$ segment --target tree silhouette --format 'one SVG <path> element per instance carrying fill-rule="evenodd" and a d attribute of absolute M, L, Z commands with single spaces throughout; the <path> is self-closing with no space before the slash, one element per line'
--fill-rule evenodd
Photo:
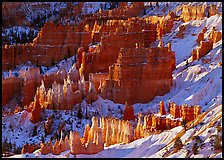
<path fill-rule="evenodd" d="M 82 116 L 82 111 L 81 106 L 79 106 L 77 114 L 77 116 L 81 122 Z"/>
<path fill-rule="evenodd" d="M 196 155 L 198 153 L 197 148 L 198 150 L 197 143 L 194 143 L 194 145 L 192 147 L 193 154 Z"/>
<path fill-rule="evenodd" d="M 186 133 L 187 128 L 186 130 L 186 126 L 187 122 L 185 117 L 182 122 L 182 126 L 184 127 Z"/>
<path fill-rule="evenodd" d="M 174 143 L 174 148 L 178 150 L 183 146 L 182 142 L 180 138 L 181 137 L 177 137 L 177 138 Z"/>

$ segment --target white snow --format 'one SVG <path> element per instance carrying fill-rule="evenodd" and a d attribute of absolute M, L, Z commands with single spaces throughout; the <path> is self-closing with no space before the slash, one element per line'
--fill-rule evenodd
<path fill-rule="evenodd" d="M 156 158 L 167 157 L 172 158 L 189 157 L 193 158 L 200 157 L 200 158 L 213 157 L 222 158 L 222 152 L 213 150 L 211 139 L 211 135 L 222 135 L 222 133 L 218 133 L 216 127 L 218 122 L 222 123 L 222 66 L 217 64 L 222 61 L 222 40 L 213 45 L 213 49 L 208 54 L 196 61 L 192 62 L 191 57 L 192 49 L 195 49 L 198 45 L 196 42 L 196 37 L 205 25 L 208 29 L 204 37 L 207 38 L 213 26 L 217 28 L 218 31 L 222 31 L 222 16 L 218 15 L 215 15 L 201 20 L 196 20 L 185 23 L 181 22 L 176 23 L 171 33 L 166 34 L 163 38 L 164 44 L 171 43 L 172 50 L 176 53 L 177 66 L 173 73 L 173 86 L 167 94 L 155 97 L 151 102 L 145 104 L 137 103 L 133 105 L 134 107 L 135 114 L 141 112 L 145 114 L 150 113 L 157 113 L 160 100 L 161 101 L 165 101 L 165 108 L 169 100 L 178 104 L 179 105 L 186 103 L 189 105 L 198 105 L 202 106 L 202 112 L 207 111 L 206 115 L 199 121 L 203 122 L 188 130 L 181 136 L 181 140 L 184 145 L 183 148 L 173 154 L 173 147 L 176 136 L 179 132 L 183 130 L 182 126 L 177 127 L 159 134 L 155 134 L 145 138 L 139 139 L 126 145 L 122 144 L 118 144 L 107 147 L 102 151 L 97 154 L 91 155 L 78 155 L 75 157 L 84 158 L 107 158 L 111 157 L 116 158 L 122 158 L 127 157 L 134 158 L 145 157 L 150 158 L 158 157 Z M 124 104 L 116 104 L 109 100 L 104 100 L 99 95 L 99 99 L 91 105 L 88 105 L 89 117 L 96 115 L 99 116 L 105 116 L 110 115 L 118 118 L 122 117 L 121 111 L 124 111 Z M 16 155 L 12 157 L 25 157 L 29 158 L 34 157 L 42 157 L 46 158 L 65 157 L 73 158 L 74 156 L 68 151 L 63 152 L 58 156 L 50 154 L 42 156 L 38 150 L 32 154 Z M 11 123 L 16 126 L 17 119 L 20 124 L 19 117 L 26 113 L 23 112 L 7 118 L 3 117 L 2 120 L 7 126 Z M 198 135 L 202 140 L 204 145 L 198 149 L 198 154 L 194 155 L 192 151 L 192 147 L 195 142 L 192 138 Z M 77 122 L 76 117 L 73 117 L 73 122 L 72 126 L 66 125 L 66 129 L 71 127 L 74 130 L 78 130 L 82 135 L 84 124 L 91 122 L 88 120 L 82 120 L 81 124 L 76 128 Z M 63 111 L 59 111 L 55 116 L 59 118 L 55 122 L 55 126 L 59 124 L 62 120 L 68 120 L 71 114 Z M 174 38 L 179 29 L 180 25 L 187 25 L 183 39 Z M 62 69 L 64 66 L 67 72 L 72 66 L 69 59 L 67 62 L 63 61 L 58 64 Z M 2 143 L 5 137 L 10 133 L 9 128 L 2 130 Z M 20 136 L 22 140 L 17 140 L 13 137 L 8 138 L 21 145 L 24 140 L 29 139 Z M 32 133 L 33 126 L 31 122 L 26 122 L 25 129 L 32 128 L 28 133 Z M 86 99 L 80 104 L 84 115 L 86 111 Z M 48 74 L 59 71 L 55 66 L 44 74 Z M 180 2 L 176 3 L 169 3 L 170 7 L 175 8 Z M 192 5 L 203 3 L 210 4 L 210 2 L 193 2 L 189 4 Z M 47 115 L 51 115 L 52 111 L 47 110 Z M 189 63 L 190 66 L 186 67 L 186 59 Z M 214 2 L 221 6 L 222 2 Z M 35 136 L 35 142 L 40 140 Z M 19 132 L 17 127 L 15 127 L 16 133 Z M 208 60 L 207 64 L 202 60 Z M 167 115 L 167 117 L 174 118 L 170 115 Z M 119 105 L 121 109 L 117 109 Z M 43 131 L 43 127 L 39 129 Z M 49 139 L 50 135 L 46 138 Z M 93 12 L 94 10 L 88 11 Z M 161 2 L 162 4 L 166 2 Z"/>

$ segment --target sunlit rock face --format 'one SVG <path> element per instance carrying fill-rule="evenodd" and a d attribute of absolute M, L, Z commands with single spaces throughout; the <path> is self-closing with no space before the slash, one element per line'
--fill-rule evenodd
<path fill-rule="evenodd" d="M 141 103 L 146 103 L 153 99 L 156 95 L 163 95 L 169 91 L 172 86 L 172 72 L 175 67 L 175 53 L 169 50 L 168 47 L 159 47 L 157 48 L 127 48 L 121 49 L 118 57 L 117 62 L 110 66 L 109 71 L 109 78 L 105 80 L 102 86 L 101 93 L 102 97 L 113 100 L 117 103 L 123 103 L 128 102 L 128 104 Z M 144 89 L 144 92 L 141 90 Z"/>
<path fill-rule="evenodd" d="M 182 17 L 184 21 L 187 22 L 191 20 L 201 20 L 205 17 L 209 17 L 214 15 L 218 13 L 218 9 L 216 5 L 204 6 L 206 5 L 198 5 L 194 6 L 188 5 L 183 5 L 182 8 L 181 19 Z"/>
<path fill-rule="evenodd" d="M 72 56 L 76 51 L 78 47 L 83 43 L 90 43 L 91 39 L 86 39 L 87 32 L 81 32 L 75 27 L 67 25 L 63 26 L 61 25 L 57 26 L 52 22 L 47 22 L 43 27 L 36 38 L 34 39 L 32 43 L 14 45 L 6 46 L 2 47 L 3 66 L 2 67 L 3 70 L 10 69 L 18 65 L 29 61 L 33 64 L 37 65 L 50 66 L 64 59 L 64 58 Z M 82 41 L 82 36 L 84 38 Z"/>

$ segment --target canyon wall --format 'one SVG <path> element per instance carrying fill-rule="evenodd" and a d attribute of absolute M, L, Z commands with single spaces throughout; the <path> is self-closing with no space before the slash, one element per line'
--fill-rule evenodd
<path fill-rule="evenodd" d="M 21 97 L 22 95 L 21 104 L 22 106 L 29 105 L 32 100 L 33 102 L 34 95 L 35 97 L 36 88 L 40 86 L 41 77 L 39 68 L 28 68 L 30 69 L 23 71 L 24 70 L 20 70 L 20 72 L 19 77 L 23 79 L 23 83 L 21 87 Z"/>
<path fill-rule="evenodd" d="M 34 39 L 32 43 L 23 44 L 11 45 L 10 46 L 6 45 L 2 47 L 2 70 L 8 70 L 20 64 L 22 64 L 28 61 L 38 66 L 42 65 L 45 66 L 51 66 L 67 57 L 67 58 L 75 54 L 79 46 L 82 45 L 87 48 L 89 43 L 92 42 L 91 36 L 91 32 L 82 32 L 82 26 L 71 26 L 67 25 L 63 26 L 61 25 L 57 26 L 52 22 L 46 22 L 36 38 Z"/>
<path fill-rule="evenodd" d="M 22 79 L 17 77 L 15 77 L 9 76 L 11 77 L 3 78 L 2 81 L 2 106 L 6 106 L 4 105 L 9 104 L 11 99 L 15 96 L 19 96 L 21 93 L 21 89 L 22 88 L 18 87 L 22 85 Z"/>
<path fill-rule="evenodd" d="M 20 74 L 19 77 L 14 77 L 10 75 L 9 77 L 3 79 L 2 84 L 2 93 L 4 93 L 2 96 L 3 102 L 2 100 L 2 105 L 4 106 L 9 103 L 13 96 L 21 96 L 22 99 L 18 103 L 23 106 L 27 105 L 33 100 L 36 90 L 36 89 L 40 84 L 40 75 L 39 68 L 31 68 L 27 70 L 20 70 Z"/>
<path fill-rule="evenodd" d="M 168 47 L 160 47 L 156 48 L 125 48 L 121 49 L 116 63 L 115 63 L 109 67 L 109 78 L 102 84 L 101 91 L 101 96 L 106 99 L 110 99 L 117 103 L 123 103 L 128 102 L 128 104 L 141 103 L 146 103 L 153 99 L 156 95 L 163 95 L 169 91 L 172 86 L 172 72 L 175 67 L 175 53 L 168 49 Z M 142 88 L 144 88 L 144 93 L 142 92 Z"/>
<path fill-rule="evenodd" d="M 5 27 L 7 27 L 15 25 L 23 25 L 26 20 L 25 13 L 24 11 L 20 9 L 24 4 L 24 2 L 16 2 L 10 3 L 6 2 L 2 2 L 2 22 L 5 22 L 2 25 Z"/>

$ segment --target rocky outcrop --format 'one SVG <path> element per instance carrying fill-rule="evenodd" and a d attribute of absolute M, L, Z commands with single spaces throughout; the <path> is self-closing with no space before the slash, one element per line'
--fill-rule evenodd
<path fill-rule="evenodd" d="M 116 61 L 120 48 L 135 48 L 137 43 L 140 46 L 147 46 L 156 40 L 156 25 L 152 24 L 147 24 L 145 20 L 138 18 L 129 19 L 124 21 L 122 20 L 113 20 L 107 21 L 107 25 L 103 25 L 100 30 L 102 34 L 100 44 L 93 46 L 89 47 L 87 54 L 84 50 L 80 49 L 78 53 L 78 67 L 82 62 L 84 69 L 83 73 L 87 81 L 89 77 L 89 73 L 99 73 L 99 72 L 103 73 L 108 72 L 108 67 Z"/>
<path fill-rule="evenodd" d="M 197 40 L 196 38 L 197 43 L 201 43 L 199 42 L 204 41 L 204 33 L 199 33 L 197 36 Z"/>
<path fill-rule="evenodd" d="M 80 136 L 78 132 L 72 132 L 71 130 L 70 134 L 69 139 L 67 135 L 63 141 L 62 136 L 61 137 L 59 142 L 56 140 L 53 146 L 51 142 L 51 141 L 45 144 L 43 143 L 41 143 L 41 150 L 40 150 L 42 154 L 47 154 L 51 153 L 57 155 L 58 155 L 62 152 L 70 149 L 70 152 L 75 155 L 78 154 L 95 154 L 103 150 L 104 149 L 104 145 L 102 136 L 102 132 L 101 130 L 95 122 L 97 122 L 97 118 L 93 118 L 93 124 L 91 128 L 89 128 L 89 133 L 86 132 L 86 129 L 83 138 L 80 138 Z M 86 139 L 86 141 L 82 140 L 85 139 Z M 93 137 L 91 138 L 87 138 L 89 137 Z M 84 136 L 86 135 L 87 137 Z"/>
<path fill-rule="evenodd" d="M 31 102 L 29 106 L 29 107 L 31 110 L 31 114 L 30 121 L 35 124 L 36 123 L 40 121 L 42 117 L 41 118 L 41 113 L 43 109 L 42 107 L 41 109 L 41 106 L 39 102 L 39 99 L 40 95 L 38 89 L 37 92 L 34 98 L 34 102 Z"/>
<path fill-rule="evenodd" d="M 158 95 L 162 95 L 168 92 L 172 86 L 172 72 L 175 67 L 175 53 L 169 50 L 168 47 L 160 47 L 156 48 L 125 48 L 120 50 L 119 56 L 116 63 L 109 67 L 109 78 L 104 81 L 101 88 L 101 96 L 106 99 L 110 99 L 117 103 L 123 103 L 128 102 L 128 104 L 139 103 L 146 103 Z M 143 95 L 142 91 L 143 87 L 145 91 Z"/>
<path fill-rule="evenodd" d="M 107 146 L 119 143 L 124 143 L 126 144 L 131 142 L 132 140 L 133 133 L 132 132 L 132 124 L 128 121 L 115 119 L 113 118 L 106 118 L 102 117 L 100 120 L 100 128 L 102 129 L 103 135 L 103 139 L 106 144 L 105 145 Z"/>
<path fill-rule="evenodd" d="M 70 135 L 68 139 L 67 135 L 63 141 L 62 136 L 59 142 L 56 140 L 53 146 L 51 142 L 51 141 L 45 144 L 41 142 L 41 153 L 44 154 L 52 153 L 57 155 L 66 150 L 70 149 L 71 154 L 75 155 L 78 154 L 95 154 L 103 150 L 104 148 L 104 144 L 105 142 L 105 146 L 109 146 L 113 144 L 124 143 L 126 144 L 131 142 L 133 140 L 132 137 L 133 136 L 132 131 L 132 126 L 129 121 L 120 120 L 113 118 L 109 118 L 101 117 L 100 120 L 100 128 L 98 125 L 98 118 L 94 117 L 92 119 L 92 124 L 91 128 L 89 124 L 87 124 L 85 128 L 83 137 L 81 139 L 79 133 L 75 131 L 73 133 L 71 130 Z"/>
<path fill-rule="evenodd" d="M 87 103 L 91 103 L 91 105 L 93 101 L 94 102 L 98 99 L 98 95 L 96 90 L 95 87 L 94 83 L 93 82 L 93 75 L 91 72 L 89 75 L 90 79 L 89 77 L 89 88 L 88 86 L 89 90 L 88 88 L 87 99 Z"/>
<path fill-rule="evenodd" d="M 212 5 L 208 6 L 204 5 L 195 5 L 197 6 L 189 5 L 183 5 L 182 8 L 181 18 L 186 22 L 190 21 L 191 20 L 200 20 L 204 18 L 205 17 L 209 17 L 214 15 L 218 13 L 218 10 L 216 5 Z"/>
<path fill-rule="evenodd" d="M 27 153 L 32 154 L 35 150 L 39 148 L 39 146 L 35 144 L 31 145 L 33 144 L 24 144 L 24 145 L 21 151 L 21 154 L 23 154 Z"/>
<path fill-rule="evenodd" d="M 124 111 L 123 118 L 125 120 L 129 120 L 130 121 L 135 119 L 134 112 L 134 107 L 133 106 L 129 106 L 127 102 L 126 102 L 124 107 Z"/>
<path fill-rule="evenodd" d="M 222 32 L 216 31 L 215 28 L 213 28 L 211 33 L 209 35 L 209 40 L 213 42 L 213 43 L 217 43 L 218 41 L 222 39 Z"/>
<path fill-rule="evenodd" d="M 71 110 L 72 107 L 76 104 L 81 102 L 82 98 L 81 99 L 81 94 L 79 90 L 77 90 L 77 84 L 74 84 L 73 81 L 70 80 L 69 75 L 68 78 L 64 80 L 64 84 L 62 85 L 55 82 L 52 84 L 52 88 L 49 88 L 47 91 L 45 88 L 43 80 L 41 86 L 37 88 L 37 93 L 41 94 L 40 95 L 38 101 L 39 101 L 42 108 L 52 109 L 55 110 L 55 109 L 62 110 Z"/>
<path fill-rule="evenodd" d="M 52 153 L 53 147 L 51 140 L 50 141 L 46 143 L 42 143 L 40 144 L 40 148 L 41 150 L 40 149 L 41 154 L 45 155 L 51 153 Z"/>
<path fill-rule="evenodd" d="M 4 93 L 2 97 L 3 98 L 2 105 L 5 106 L 5 105 L 10 103 L 10 100 L 15 96 L 21 97 L 21 101 L 19 101 L 16 103 L 23 105 L 21 106 L 29 105 L 31 101 L 32 102 L 36 92 L 36 88 L 40 85 L 40 78 L 41 80 L 39 68 L 31 68 L 27 70 L 21 70 L 19 71 L 20 73 L 19 77 L 13 77 L 10 73 L 10 76 L 6 78 L 3 79 L 2 84 L 2 92 Z"/>
<path fill-rule="evenodd" d="M 164 102 L 162 100 L 160 103 L 160 114 L 162 115 L 166 115 L 166 111 L 164 107 Z"/>
<path fill-rule="evenodd" d="M 153 133 L 157 132 L 161 132 L 161 131 L 174 128 L 174 127 L 182 125 L 182 121 L 184 119 L 188 122 L 193 120 L 198 116 L 201 114 L 201 106 L 197 105 L 193 106 L 189 106 L 186 104 L 184 104 L 179 106 L 175 103 L 173 102 L 169 102 L 167 107 L 168 107 L 169 114 L 174 118 L 166 117 L 167 115 L 164 111 L 164 106 L 165 106 L 164 102 L 160 102 L 160 114 L 152 114 L 144 116 L 144 120 L 142 125 L 142 119 L 141 121 L 142 116 L 143 115 L 139 114 L 138 119 L 138 123 L 134 131 L 134 140 L 141 138 L 146 137 Z M 178 118 L 182 118 L 182 120 L 181 119 Z"/>
<path fill-rule="evenodd" d="M 100 117 L 100 126 L 98 126 L 98 118 L 93 116 L 92 121 L 92 127 L 88 123 L 85 127 L 84 133 L 82 139 L 77 131 L 71 132 L 69 138 L 66 136 L 64 140 L 62 138 L 62 132 L 61 134 L 61 138 L 59 142 L 56 140 L 53 146 L 51 141 L 45 144 L 41 142 L 41 150 L 40 150 L 42 154 L 47 154 L 51 153 L 57 155 L 62 152 L 70 149 L 71 154 L 75 155 L 78 154 L 95 154 L 103 150 L 105 145 L 107 147 L 114 144 L 124 143 L 125 144 L 129 143 L 140 138 L 146 137 L 153 133 L 157 133 L 162 131 L 166 129 L 171 129 L 182 124 L 182 120 L 180 118 L 184 119 L 188 122 L 191 121 L 201 114 L 201 107 L 197 105 L 193 106 L 183 105 L 179 106 L 172 102 L 168 102 L 168 112 L 172 115 L 166 118 L 167 114 L 165 111 L 165 104 L 161 100 L 160 105 L 160 114 L 152 114 L 144 116 L 143 125 L 142 122 L 142 114 L 138 114 L 138 122 L 136 128 L 133 128 L 132 124 L 127 120 L 123 120 L 112 118 Z"/>
<path fill-rule="evenodd" d="M 199 59 L 205 55 L 209 53 L 209 51 L 213 49 L 213 42 L 209 40 L 207 41 L 202 41 L 200 42 L 200 46 L 195 49 L 192 50 L 192 59 L 193 61 Z"/>
<path fill-rule="evenodd" d="M 178 118 L 183 117 L 184 120 L 185 118 L 187 122 L 188 122 L 192 120 L 198 116 L 200 113 L 201 115 L 201 106 L 197 105 L 193 106 L 189 106 L 186 104 L 182 104 L 184 105 L 179 106 L 172 102 L 170 102 L 168 106 L 170 111 L 170 114 L 173 115 L 174 119 Z"/>
<path fill-rule="evenodd" d="M 36 88 L 40 86 L 41 77 L 39 68 L 30 68 L 27 70 L 20 70 L 19 73 L 20 71 L 19 77 L 23 79 L 23 85 L 21 87 L 21 94 L 22 98 L 21 102 L 23 106 L 28 105 L 32 102 L 35 95 L 36 89 Z"/>
<path fill-rule="evenodd" d="M 20 86 L 22 86 L 22 79 L 17 77 L 14 77 L 10 75 L 9 77 L 5 78 L 2 79 L 2 106 L 6 106 L 4 105 L 9 104 L 11 99 L 15 96 L 19 96 L 21 94 L 21 90 Z"/>
<path fill-rule="evenodd" d="M 77 26 L 69 26 L 68 24 L 64 26 L 61 25 L 57 26 L 52 22 L 46 22 L 36 38 L 34 39 L 32 43 L 22 44 L 8 46 L 6 45 L 2 47 L 3 66 L 2 67 L 3 70 L 7 70 L 12 68 L 20 64 L 22 64 L 28 61 L 38 66 L 42 65 L 43 66 L 51 66 L 67 57 L 70 57 L 75 54 L 79 46 L 82 45 L 87 48 L 89 43 L 92 42 L 91 36 L 91 32 L 82 32 L 81 33 L 82 29 L 81 25 L 79 30 Z"/>

